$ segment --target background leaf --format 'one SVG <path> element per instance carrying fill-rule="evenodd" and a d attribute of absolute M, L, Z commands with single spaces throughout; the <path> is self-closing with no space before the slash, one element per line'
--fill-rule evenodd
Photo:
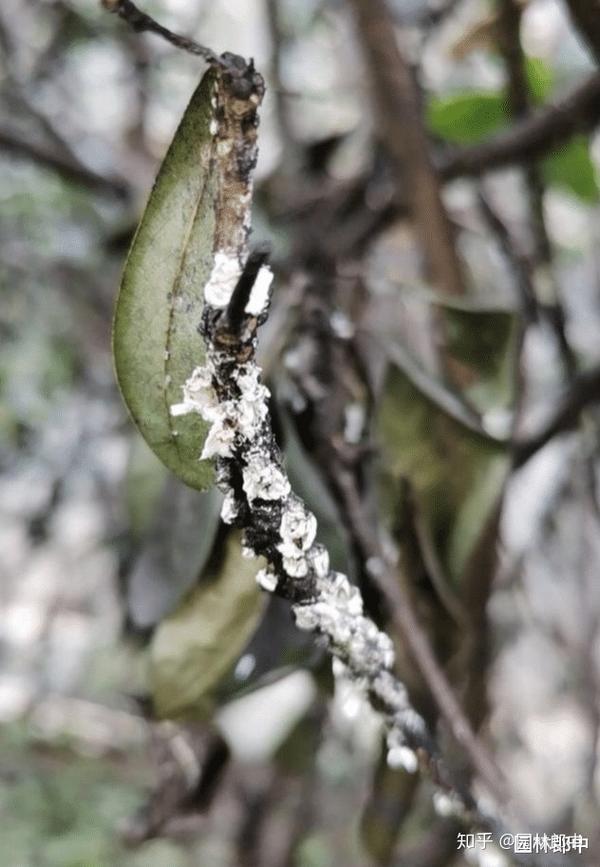
<path fill-rule="evenodd" d="M 375 865 L 390 865 L 399 837 L 403 830 L 403 825 L 411 809 L 419 782 L 418 775 L 390 768 L 387 762 L 387 749 L 385 743 L 381 749 L 368 797 L 360 821 L 360 838 L 366 850 Z"/>
<path fill-rule="evenodd" d="M 394 502 L 401 479 L 410 478 L 421 511 L 426 521 L 440 560 L 454 581 L 459 582 L 468 559 L 500 494 L 508 468 L 508 457 L 503 449 L 451 418 L 418 389 L 398 367 L 391 365 L 379 416 L 384 494 L 389 502 Z"/>
<path fill-rule="evenodd" d="M 414 375 L 414 370 L 423 372 L 424 359 L 413 358 L 408 365 L 392 345 L 389 350 L 390 363 L 378 418 L 383 451 L 382 476 L 390 504 L 396 500 L 400 480 L 409 480 L 439 559 L 454 582 L 459 582 L 501 494 L 508 469 L 508 457 L 504 447 L 484 434 L 479 413 L 497 409 L 508 411 L 513 399 L 514 383 L 514 359 L 517 346 L 517 319 L 509 310 L 482 307 L 465 300 L 451 302 L 423 293 L 422 303 L 433 309 L 443 339 L 444 366 L 452 381 L 452 388 L 443 380 L 435 380 L 437 390 L 425 387 L 431 377 Z M 455 404 L 463 406 L 462 413 L 451 410 Z"/>
<path fill-rule="evenodd" d="M 427 107 L 427 122 L 431 131 L 447 141 L 456 144 L 475 144 L 508 125 L 511 118 L 506 94 L 500 90 L 472 90 L 443 96 L 430 97 Z M 544 176 L 548 184 L 568 191 L 587 204 L 596 204 L 600 199 L 599 189 L 594 166 L 589 151 L 589 139 L 581 134 L 559 146 L 554 153 L 542 161 Z M 542 105 L 551 96 L 554 86 L 554 73 L 551 67 L 540 58 L 528 57 L 526 61 L 526 72 L 531 100 L 536 105 Z"/>
<path fill-rule="evenodd" d="M 553 154 L 544 160 L 543 169 L 545 180 L 550 184 L 568 191 L 586 203 L 592 205 L 597 204 L 600 198 L 595 169 L 590 156 L 588 139 L 583 136 L 578 136 L 556 149 Z"/>
<path fill-rule="evenodd" d="M 525 68 L 530 96 L 533 102 L 537 105 L 543 104 L 551 94 L 554 87 L 555 79 L 554 72 L 551 66 L 539 57 L 528 56 L 525 60 Z"/>
<path fill-rule="evenodd" d="M 187 590 L 197 581 L 210 555 L 219 523 L 222 495 L 215 489 L 205 492 L 196 491 L 184 485 L 169 473 L 159 497 L 143 543 L 133 564 L 128 583 L 128 607 L 131 618 L 138 628 L 146 628 L 152 626 L 173 609 Z"/>
<path fill-rule="evenodd" d="M 149 448 L 143 439 L 137 436 L 133 436 L 131 443 L 125 482 L 125 500 L 130 530 L 134 539 L 138 541 L 142 539 L 149 528 L 168 475 L 167 469 Z"/>
<path fill-rule="evenodd" d="M 507 106 L 506 97 L 500 91 L 482 90 L 473 90 L 442 97 L 435 97 L 430 100 L 427 107 L 427 121 L 432 132 L 450 142 L 458 144 L 467 144 L 476 142 L 500 129 L 505 124 L 507 117 Z"/>
<path fill-rule="evenodd" d="M 240 654 L 257 626 L 266 602 L 265 594 L 260 591 L 254 579 L 262 561 L 243 558 L 239 533 L 232 533 L 228 538 L 222 560 L 213 568 L 201 585 L 192 591 L 173 614 L 161 622 L 154 635 L 151 648 L 150 684 L 157 714 L 164 717 L 191 716 L 203 716 L 212 706 L 216 687 Z"/>
<path fill-rule="evenodd" d="M 446 302 L 438 307 L 443 322 L 444 338 L 450 367 L 456 381 L 469 402 L 481 412 L 508 406 L 514 395 L 514 361 L 517 348 L 519 323 L 517 318 L 511 311 L 499 309 L 480 309 Z"/>
<path fill-rule="evenodd" d="M 211 169 L 213 138 L 209 129 L 213 110 L 210 102 L 216 75 L 210 70 L 205 75 L 189 104 L 162 165 L 127 259 L 114 320 L 113 347 L 117 375 L 124 399 L 138 428 L 154 452 L 182 480 L 193 487 L 203 489 L 210 485 L 213 477 L 212 463 L 198 459 L 206 433 L 206 423 L 195 413 L 173 419 L 169 412 L 170 405 L 181 400 L 181 387 L 195 367 L 204 361 L 204 348 L 197 330 L 203 306 L 203 289 L 212 268 L 214 235 L 216 228 L 215 199 L 217 179 Z"/>

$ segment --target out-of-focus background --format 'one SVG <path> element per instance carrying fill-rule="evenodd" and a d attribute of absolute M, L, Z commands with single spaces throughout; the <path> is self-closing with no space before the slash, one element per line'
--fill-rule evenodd
<path fill-rule="evenodd" d="M 397 130 L 377 105 L 378 78 L 360 0 L 148 0 L 143 10 L 216 50 L 253 56 L 269 87 L 261 114 L 253 237 L 271 242 L 277 285 L 272 321 L 263 329 L 262 358 L 275 398 L 275 420 L 294 484 L 317 512 L 336 563 L 364 583 L 366 571 L 327 448 L 352 470 L 389 543 L 401 547 L 430 638 L 510 784 L 519 831 L 585 834 L 590 848 L 573 863 L 598 864 L 600 543 L 597 487 L 600 305 L 597 112 L 593 100 L 565 115 L 572 128 L 546 134 L 549 143 L 480 172 L 447 169 L 453 159 L 521 127 L 597 75 L 592 42 L 574 12 L 582 3 L 387 0 L 432 153 L 432 172 L 450 227 L 464 291 L 451 293 L 427 268 L 432 245 L 410 182 L 410 152 L 400 182 Z M 324 651 L 295 633 L 284 603 L 266 601 L 253 586 L 256 565 L 239 557 L 239 542 L 218 526 L 218 495 L 189 492 L 164 472 L 136 434 L 118 394 L 111 361 L 111 316 L 126 251 L 162 157 L 203 70 L 202 63 L 148 34 L 136 34 L 93 0 L 4 0 L 0 8 L 0 463 L 0 866 L 5 867 L 331 867 L 373 864 L 511 864 L 499 850 L 457 852 L 455 823 L 430 813 L 431 789 L 381 765 L 379 724 L 349 684 L 332 686 Z M 435 724 L 436 712 L 415 675 L 414 699 Z M 156 710 L 185 718 L 185 724 L 155 721 Z M 461 642 L 476 609 L 473 646 Z M 318 351 L 325 330 L 331 356 Z"/>

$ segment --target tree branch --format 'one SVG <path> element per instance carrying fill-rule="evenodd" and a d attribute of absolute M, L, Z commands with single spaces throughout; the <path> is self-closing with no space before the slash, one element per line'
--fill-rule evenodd
<path fill-rule="evenodd" d="M 570 377 L 575 373 L 576 361 L 568 341 L 565 328 L 565 312 L 560 300 L 560 290 L 555 280 L 552 265 L 552 249 L 546 226 L 544 211 L 544 179 L 538 162 L 532 161 L 523 165 L 523 171 L 529 207 L 531 228 L 535 251 L 535 262 L 545 266 L 545 273 L 549 279 L 548 289 L 553 294 L 552 306 L 546 311 L 550 326 L 554 333 L 566 373 Z M 520 38 L 522 7 L 517 0 L 501 0 L 498 17 L 499 45 L 504 57 L 507 71 L 509 104 L 512 116 L 517 120 L 529 118 L 532 109 L 524 55 Z"/>
<path fill-rule="evenodd" d="M 67 181 L 90 189 L 124 198 L 129 196 L 129 188 L 124 180 L 103 176 L 64 155 L 49 152 L 38 145 L 16 136 L 7 131 L 0 130 L 0 149 L 21 158 L 25 158 L 53 171 L 60 175 Z"/>
<path fill-rule="evenodd" d="M 600 400 L 600 365 L 582 373 L 573 380 L 553 411 L 549 419 L 535 434 L 516 441 L 513 446 L 514 466 L 519 468 L 556 435 L 571 430 L 577 426 L 581 414 L 586 408 Z"/>
<path fill-rule="evenodd" d="M 525 59 L 520 37 L 522 14 L 522 7 L 517 0 L 501 0 L 498 9 L 498 43 L 504 58 L 507 74 L 508 98 L 511 115 L 517 121 L 527 118 L 531 113 L 531 104 Z M 549 263 L 551 259 L 551 246 L 546 229 L 543 206 L 544 187 L 538 164 L 532 163 L 523 168 L 526 182 L 532 231 L 536 249 L 536 257 L 539 262 Z"/>
<path fill-rule="evenodd" d="M 137 32 L 150 32 L 160 37 L 176 47 L 194 55 L 199 56 L 211 63 L 219 63 L 219 57 L 210 49 L 185 36 L 173 33 L 148 15 L 137 8 L 131 0 L 101 0 L 102 6 L 110 12 L 115 13 Z"/>
<path fill-rule="evenodd" d="M 480 211 L 487 225 L 496 238 L 499 248 L 511 270 L 519 301 L 520 312 L 527 323 L 537 320 L 540 312 L 531 274 L 531 267 L 527 259 L 520 251 L 508 228 L 493 207 L 486 194 L 483 190 L 479 190 L 478 201 Z"/>
<path fill-rule="evenodd" d="M 469 758 L 471 764 L 496 799 L 502 804 L 506 796 L 501 772 L 478 739 L 458 701 L 450 683 L 437 661 L 425 631 L 421 625 L 410 596 L 394 568 L 389 563 L 377 541 L 377 533 L 369 529 L 369 524 L 355 480 L 350 472 L 343 473 L 337 461 L 337 472 L 338 486 L 352 534 L 357 539 L 362 557 L 373 580 L 382 593 L 391 621 L 408 649 L 454 738 Z"/>
<path fill-rule="evenodd" d="M 443 202 L 440 183 L 429 153 L 429 143 L 423 120 L 422 107 L 413 73 L 398 44 L 393 20 L 385 0 L 349 0 L 355 14 L 358 32 L 368 65 L 378 109 L 378 126 L 382 140 L 391 158 L 398 191 L 408 187 L 413 204 L 419 235 L 433 280 L 439 288 L 451 294 L 462 294 L 464 290 L 462 267 L 456 250 L 453 229 Z"/>
<path fill-rule="evenodd" d="M 267 267 L 252 259 L 247 273 L 256 276 L 254 287 L 241 286 L 239 265 L 249 260 L 248 239 L 250 196 L 243 194 L 244 207 L 234 213 L 242 228 L 240 245 L 231 249 L 228 235 L 215 241 L 214 268 L 205 286 L 205 306 L 200 328 L 208 352 L 205 366 L 193 370 L 183 388 L 183 402 L 170 409 L 175 416 L 195 412 L 211 424 L 202 453 L 203 459 L 216 459 L 217 483 L 225 494 L 221 519 L 244 530 L 244 542 L 249 554 L 265 557 L 268 565 L 257 574 L 258 585 L 290 601 L 297 627 L 321 635 L 337 662 L 337 667 L 362 686 L 372 705 L 380 711 L 386 724 L 390 755 L 415 772 L 419 764 L 429 769 L 437 784 L 452 792 L 460 809 L 474 814 L 478 811 L 473 797 L 453 782 L 422 717 L 410 705 L 406 689 L 392 674 L 395 658 L 392 640 L 364 615 L 361 594 L 345 576 L 330 569 L 327 550 L 316 542 L 316 518 L 292 491 L 272 429 L 268 402 L 269 394 L 255 361 L 256 329 L 267 317 L 271 276 Z M 224 188 L 222 206 L 233 208 L 228 198 L 236 181 L 245 191 L 249 183 L 247 165 L 253 165 L 257 148 L 255 131 L 238 123 L 231 133 L 229 114 L 239 115 L 241 98 L 228 77 L 227 94 L 216 122 L 223 135 L 242 136 L 231 140 L 231 153 L 243 148 L 245 160 L 231 160 L 229 185 Z M 238 62 L 238 85 L 247 84 L 245 97 L 254 116 L 264 88 L 251 63 L 242 68 Z M 224 270 L 223 262 L 233 257 L 238 267 Z M 456 729 L 464 741 L 464 731 Z"/>
<path fill-rule="evenodd" d="M 457 149 L 437 159 L 438 170 L 445 181 L 464 176 L 476 176 L 488 171 L 498 170 L 514 164 L 536 160 L 546 155 L 556 146 L 578 133 L 590 131 L 600 120 L 600 72 L 595 72 L 561 98 L 539 109 L 529 117 L 515 124 L 509 129 L 477 145 Z"/>
<path fill-rule="evenodd" d="M 394 652 L 390 638 L 362 613 L 363 605 L 360 593 L 342 574 L 331 571 L 326 550 L 316 542 L 316 518 L 292 492 L 272 431 L 267 406 L 268 390 L 259 383 L 260 371 L 253 359 L 254 328 L 250 320 L 244 339 L 229 330 L 227 311 L 207 305 L 203 321 L 203 331 L 208 350 L 207 366 L 195 370 L 184 388 L 184 405 L 213 423 L 202 457 L 217 457 L 217 481 L 226 495 L 222 519 L 244 529 L 246 545 L 254 555 L 265 557 L 269 565 L 256 576 L 260 586 L 291 601 L 297 627 L 322 635 L 341 668 L 365 689 L 375 707 L 381 710 L 387 728 L 390 753 L 414 770 L 419 762 L 430 770 L 436 782 L 457 796 L 463 809 L 476 810 L 474 800 L 451 779 L 422 717 L 410 706 L 404 686 L 393 676 Z M 386 569 L 376 577 L 391 604 L 393 619 L 417 661 L 457 741 L 464 747 L 492 797 L 502 800 L 497 771 L 485 757 L 432 653 L 418 621 L 391 572 Z M 228 431 L 227 440 L 221 440 L 221 431 Z M 247 421 L 253 417 L 254 424 L 250 430 Z"/>

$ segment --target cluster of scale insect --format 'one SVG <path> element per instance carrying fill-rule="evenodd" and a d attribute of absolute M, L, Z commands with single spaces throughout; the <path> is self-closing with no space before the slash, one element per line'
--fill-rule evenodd
<path fill-rule="evenodd" d="M 231 360 L 209 345 L 208 362 L 193 371 L 184 385 L 182 402 L 171 407 L 172 415 L 197 412 L 210 426 L 200 458 L 216 458 L 222 488 L 225 494 L 221 515 L 224 523 L 233 524 L 240 514 L 239 496 L 228 484 L 230 463 L 234 460 L 241 466 L 242 488 L 250 510 L 257 503 L 277 503 L 277 526 L 273 526 L 274 546 L 280 555 L 283 569 L 290 578 L 315 577 L 316 598 L 293 604 L 292 609 L 297 628 L 321 635 L 326 640 L 335 656 L 336 671 L 359 682 L 365 694 L 375 695 L 388 720 L 388 762 L 411 772 L 417 769 L 417 756 L 406 743 L 404 731 L 424 732 L 424 721 L 410 706 L 406 691 L 390 671 L 395 661 L 392 640 L 364 615 L 361 593 L 344 575 L 331 569 L 326 549 L 316 541 L 317 523 L 315 516 L 292 491 L 275 450 L 270 447 L 271 434 L 268 419 L 269 390 L 261 383 L 261 370 L 252 359 L 231 368 Z M 237 258 L 217 252 L 213 269 L 205 289 L 205 302 L 218 311 L 227 307 L 241 273 Z M 251 293 L 245 311 L 250 315 L 261 315 L 268 307 L 271 272 L 263 267 Z M 273 563 L 258 571 L 256 579 L 262 589 L 272 592 L 278 588 L 279 576 Z M 246 546 L 245 556 L 254 556 L 254 551 Z"/>

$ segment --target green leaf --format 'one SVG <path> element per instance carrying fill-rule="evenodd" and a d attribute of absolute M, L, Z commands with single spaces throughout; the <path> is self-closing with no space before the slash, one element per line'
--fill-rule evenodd
<path fill-rule="evenodd" d="M 590 156 L 588 139 L 584 136 L 577 136 L 570 141 L 558 147 L 554 153 L 543 161 L 543 170 L 546 182 L 570 192 L 587 204 L 597 204 L 600 198 L 595 169 Z"/>
<path fill-rule="evenodd" d="M 510 115 L 506 94 L 501 91 L 473 90 L 430 99 L 427 108 L 428 125 L 432 132 L 454 144 L 473 144 L 509 125 Z M 578 136 L 561 146 L 542 162 L 546 184 L 567 190 L 587 204 L 596 204 L 600 199 L 600 194 L 594 166 L 589 153 L 589 139 L 584 136 Z M 526 62 L 526 71 L 531 98 L 536 105 L 543 104 L 551 94 L 554 87 L 554 74 L 552 68 L 539 58 L 527 57 Z"/>
<path fill-rule="evenodd" d="M 154 635 L 151 647 L 150 672 L 150 685 L 157 713 L 163 717 L 202 716 L 209 712 L 213 704 L 215 691 L 221 680 L 236 660 L 257 626 L 265 605 L 265 596 L 256 585 L 255 576 L 261 565 L 260 561 L 245 559 L 242 555 L 239 533 L 232 533 L 227 541 L 222 562 L 214 567 L 203 583 L 190 593 L 176 611 L 159 625 Z"/>
<path fill-rule="evenodd" d="M 555 80 L 554 72 L 551 66 L 542 59 L 537 57 L 529 56 L 525 60 L 525 67 L 529 91 L 532 101 L 537 105 L 541 105 L 546 101 L 553 91 Z"/>
<path fill-rule="evenodd" d="M 480 90 L 474 90 L 441 97 L 433 97 L 429 102 L 427 108 L 427 121 L 432 132 L 452 143 L 461 144 L 474 143 L 495 132 L 505 125 L 508 114 L 506 98 L 504 94 L 498 91 Z"/>
<path fill-rule="evenodd" d="M 208 425 L 194 412 L 173 418 L 169 409 L 182 401 L 182 386 L 205 358 L 205 348 L 197 331 L 202 318 L 204 290 L 220 254 L 221 260 L 233 265 L 232 281 L 248 253 L 248 235 L 251 200 L 251 176 L 256 159 L 257 109 L 263 94 L 263 82 L 251 63 L 242 66 L 234 61 L 235 74 L 226 66 L 207 71 L 186 110 L 160 170 L 127 259 L 115 315 L 113 341 L 116 370 L 123 397 L 139 430 L 156 455 L 185 483 L 200 490 L 210 486 L 213 478 L 212 462 L 199 461 Z"/>
<path fill-rule="evenodd" d="M 474 89 L 431 98 L 427 107 L 427 116 L 429 127 L 434 133 L 450 142 L 458 144 L 472 144 L 496 132 L 507 125 L 510 119 L 509 103 L 504 90 L 478 90 Z M 554 86 L 554 74 L 552 68 L 540 58 L 526 57 L 526 73 L 531 100 L 537 105 L 543 104 L 551 94 Z"/>
<path fill-rule="evenodd" d="M 508 456 L 503 445 L 484 435 L 478 415 L 497 410 L 508 412 L 514 396 L 514 363 L 518 332 L 517 318 L 508 310 L 482 307 L 468 300 L 451 301 L 424 294 L 423 303 L 433 308 L 443 338 L 445 367 L 454 385 L 454 391 L 441 381 L 432 389 L 419 361 L 407 359 L 394 345 L 388 349 L 391 364 L 379 413 L 384 489 L 393 515 L 400 479 L 408 478 L 439 560 L 455 585 L 464 576 L 502 493 L 508 467 Z"/>
<path fill-rule="evenodd" d="M 514 396 L 514 369 L 519 327 L 518 317 L 508 310 L 496 309 L 480 309 L 446 301 L 439 306 L 443 324 L 445 345 L 451 361 L 451 369 L 464 395 L 480 412 L 507 407 Z"/>
<path fill-rule="evenodd" d="M 147 443 L 163 462 L 182 480 L 193 487 L 204 489 L 212 483 L 212 463 L 198 460 L 207 430 L 206 423 L 195 413 L 173 419 L 168 408 L 181 400 L 181 387 L 195 367 L 204 362 L 205 350 L 197 331 L 203 308 L 203 288 L 211 272 L 213 261 L 213 245 L 217 219 L 215 206 L 218 178 L 212 164 L 213 136 L 209 130 L 214 111 L 211 102 L 216 76 L 212 70 L 206 73 L 189 104 L 162 165 L 132 245 L 125 267 L 114 320 L 113 347 L 117 376 L 124 399 L 135 422 Z"/>
<path fill-rule="evenodd" d="M 459 583 L 470 556 L 500 495 L 510 465 L 505 449 L 465 426 L 445 412 L 417 387 L 399 367 L 392 365 L 389 370 L 379 414 L 379 434 L 382 445 L 383 495 L 388 505 L 386 511 L 393 515 L 400 481 L 404 478 L 410 479 L 419 507 L 435 545 L 440 560 L 455 583 Z"/>

